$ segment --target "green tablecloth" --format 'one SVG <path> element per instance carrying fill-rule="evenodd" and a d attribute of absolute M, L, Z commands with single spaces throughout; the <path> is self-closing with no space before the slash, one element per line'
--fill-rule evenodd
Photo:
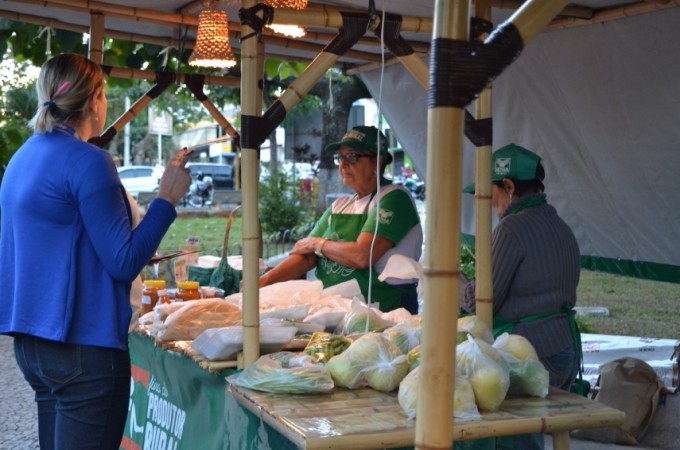
<path fill-rule="evenodd" d="M 155 346 L 151 339 L 137 334 L 130 334 L 129 343 L 132 371 L 130 405 L 123 439 L 120 448 L 127 450 L 203 450 L 224 449 L 283 450 L 296 448 L 292 443 L 237 403 L 227 391 L 225 377 L 235 372 L 235 369 L 226 369 L 219 373 L 212 373 L 200 367 L 192 360 L 184 355 Z"/>

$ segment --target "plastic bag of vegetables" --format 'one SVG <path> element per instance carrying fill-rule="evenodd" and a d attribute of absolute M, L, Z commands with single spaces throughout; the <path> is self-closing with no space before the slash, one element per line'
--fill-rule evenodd
<path fill-rule="evenodd" d="M 291 352 L 278 352 L 262 356 L 252 365 L 240 372 L 227 377 L 227 381 L 237 386 L 272 393 L 287 393 L 298 394 L 325 393 L 331 391 L 334 387 L 329 370 L 325 367 L 316 364 L 314 358 L 307 355 L 302 355 Z"/>
<path fill-rule="evenodd" d="M 458 318 L 457 329 L 458 333 L 457 342 L 459 344 L 467 340 L 467 334 L 471 335 L 475 338 L 490 344 L 494 343 L 494 338 L 491 329 L 480 319 L 475 314 Z"/>
<path fill-rule="evenodd" d="M 456 362 L 457 368 L 469 381 L 474 392 L 477 406 L 481 410 L 496 411 L 505 398 L 509 387 L 510 380 L 509 369 L 507 363 L 501 354 L 490 345 L 469 335 L 468 340 L 458 345 L 456 351 Z"/>
<path fill-rule="evenodd" d="M 422 329 L 421 321 L 415 317 L 406 321 L 398 323 L 384 331 L 383 334 L 399 348 L 405 354 L 420 344 L 421 333 Z"/>
<path fill-rule="evenodd" d="M 348 348 L 352 344 L 352 340 L 345 336 L 337 335 L 328 332 L 318 331 L 313 333 L 309 341 L 304 350 L 304 353 L 315 358 L 317 362 L 327 363 L 332 357 L 340 354 Z"/>
<path fill-rule="evenodd" d="M 539 358 L 532 344 L 525 337 L 514 334 L 503 333 L 495 339 L 492 345 L 496 349 L 504 351 L 512 355 L 519 360 L 525 360 L 530 359 L 535 361 L 539 361 Z"/>
<path fill-rule="evenodd" d="M 347 314 L 335 330 L 335 334 L 349 335 L 365 333 L 373 331 L 382 331 L 396 324 L 383 318 L 380 310 L 374 307 L 368 307 L 366 303 L 356 297 L 352 301 L 351 312 Z"/>
<path fill-rule="evenodd" d="M 454 392 L 454 407 L 453 412 L 455 417 L 462 420 L 474 420 L 482 418 L 475 402 L 475 397 L 470 382 L 459 372 L 456 373 Z M 418 381 L 420 374 L 420 368 L 418 367 L 410 372 L 402 381 L 399 386 L 398 399 L 400 405 L 410 419 L 416 418 L 417 408 L 417 391 Z"/>
<path fill-rule="evenodd" d="M 391 342 L 384 335 L 377 333 L 370 333 L 362 336 L 351 344 L 349 348 L 342 353 L 330 359 L 326 365 L 330 372 L 333 380 L 337 386 L 354 389 L 364 386 L 369 386 L 377 390 L 387 392 L 396 389 L 401 381 L 406 375 L 408 371 L 408 362 L 406 356 Z"/>

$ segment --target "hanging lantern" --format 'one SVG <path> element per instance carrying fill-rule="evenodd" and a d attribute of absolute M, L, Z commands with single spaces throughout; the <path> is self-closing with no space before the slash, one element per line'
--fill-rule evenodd
<path fill-rule="evenodd" d="M 308 0 L 265 0 L 264 3 L 274 8 L 287 8 L 298 9 L 300 10 L 306 8 L 307 4 L 308 4 Z"/>
<path fill-rule="evenodd" d="M 223 69 L 235 66 L 237 62 L 234 56 L 229 42 L 228 15 L 226 11 L 211 9 L 206 9 L 200 12 L 196 43 L 192 54 L 189 59 L 189 65 L 198 67 L 219 68 Z"/>
<path fill-rule="evenodd" d="M 273 31 L 273 32 L 295 38 L 301 37 L 306 34 L 306 29 L 298 25 L 284 24 L 270 24 L 265 26 Z M 300 10 L 306 8 L 309 0 L 264 0 L 265 4 L 274 8 L 288 8 Z"/>

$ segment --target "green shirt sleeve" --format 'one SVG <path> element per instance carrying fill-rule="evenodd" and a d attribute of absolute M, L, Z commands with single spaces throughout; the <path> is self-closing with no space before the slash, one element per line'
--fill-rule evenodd
<path fill-rule="evenodd" d="M 400 189 L 395 189 L 380 198 L 380 207 L 379 215 L 375 213 L 378 208 L 373 208 L 369 213 L 368 218 L 361 231 L 366 232 L 375 233 L 376 217 L 380 218 L 377 234 L 391 241 L 396 245 L 400 240 L 404 238 L 413 227 L 420 222 L 419 216 L 411 198 L 409 194 Z"/>
<path fill-rule="evenodd" d="M 332 207 L 328 207 L 324 212 L 321 217 L 317 222 L 311 232 L 309 233 L 309 237 L 322 237 L 326 232 L 328 228 L 329 224 L 329 220 L 331 213 Z"/>

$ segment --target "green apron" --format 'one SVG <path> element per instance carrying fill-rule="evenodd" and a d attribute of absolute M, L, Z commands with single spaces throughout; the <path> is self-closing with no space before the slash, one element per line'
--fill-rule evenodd
<path fill-rule="evenodd" d="M 401 298 L 404 293 L 404 288 L 394 287 L 378 280 L 378 274 L 374 267 L 369 277 L 369 268 L 363 269 L 356 269 L 342 265 L 330 259 L 319 256 L 315 272 L 318 279 L 322 281 L 324 287 L 332 286 L 349 280 L 356 279 L 362 292 L 368 302 L 368 294 L 369 278 L 372 278 L 371 289 L 371 301 L 378 301 L 382 312 L 386 312 L 399 308 L 401 304 Z M 351 242 L 356 241 L 365 223 L 368 219 L 368 210 L 371 203 L 370 201 L 362 214 L 345 214 L 341 212 L 330 214 L 330 224 L 323 236 L 334 241 Z"/>
<path fill-rule="evenodd" d="M 575 311 L 566 304 L 560 311 L 538 314 L 525 317 L 517 321 L 510 321 L 498 315 L 494 316 L 493 323 L 493 334 L 495 339 L 504 332 L 512 333 L 516 324 L 528 323 L 554 316 L 562 315 L 566 315 L 568 318 L 575 349 L 578 359 L 579 368 L 577 377 L 570 389 L 571 392 L 587 397 L 590 390 L 590 385 L 588 381 L 583 380 L 583 359 L 581 337 L 581 333 L 575 318 Z"/>

